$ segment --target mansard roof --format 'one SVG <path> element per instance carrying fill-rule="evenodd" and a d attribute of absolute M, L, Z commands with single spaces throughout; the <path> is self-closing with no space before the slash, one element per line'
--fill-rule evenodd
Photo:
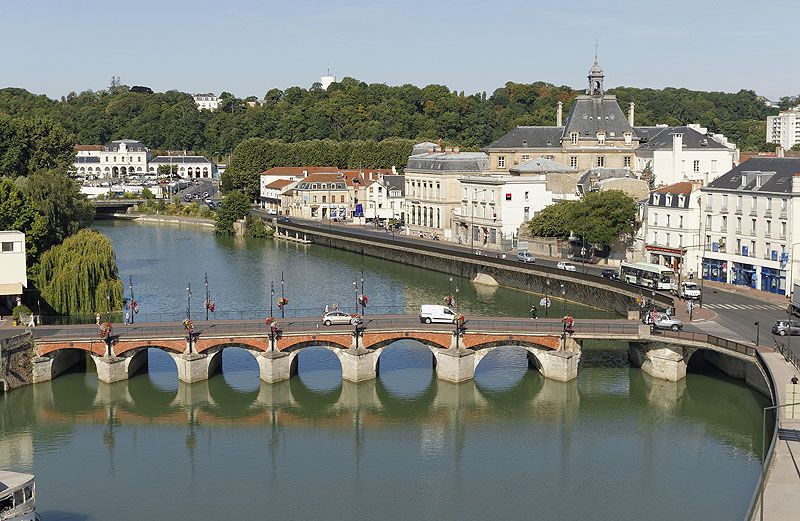
<path fill-rule="evenodd" d="M 618 104 L 616 96 L 611 95 L 597 96 L 579 95 L 573 104 L 565 122 L 563 136 L 568 136 L 573 132 L 578 132 L 580 136 L 589 136 L 594 137 L 600 131 L 606 132 L 606 139 L 617 137 L 622 139 L 625 132 L 633 133 L 633 129 Z M 612 131 L 616 136 L 608 136 Z"/>
<path fill-rule="evenodd" d="M 565 127 L 547 126 L 518 126 L 484 148 L 484 150 L 501 149 L 544 148 L 561 148 L 562 133 Z"/>
<path fill-rule="evenodd" d="M 684 148 L 693 149 L 727 149 L 725 146 L 711 137 L 707 136 L 688 126 L 679 126 L 671 127 L 664 126 L 660 127 L 649 127 L 655 130 L 648 136 L 647 141 L 638 148 L 642 150 L 672 149 L 674 134 L 682 133 L 682 140 Z"/>

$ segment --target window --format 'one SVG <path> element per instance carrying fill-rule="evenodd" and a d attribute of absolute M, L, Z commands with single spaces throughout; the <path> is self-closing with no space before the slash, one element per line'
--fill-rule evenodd
<path fill-rule="evenodd" d="M 772 199 L 771 197 L 767 197 L 766 200 L 766 209 L 767 211 L 771 211 L 772 207 Z"/>
<path fill-rule="evenodd" d="M 765 233 L 766 237 L 770 237 L 771 235 L 771 220 L 766 220 L 766 228 Z"/>
<path fill-rule="evenodd" d="M 765 255 L 769 256 L 771 251 L 771 243 L 767 242 L 765 245 Z"/>
<path fill-rule="evenodd" d="M 786 212 L 787 208 L 787 199 L 783 198 L 781 200 L 781 211 L 782 213 Z"/>
<path fill-rule="evenodd" d="M 528 207 L 524 207 L 524 214 L 523 219 L 526 221 L 530 219 L 530 208 Z"/>
<path fill-rule="evenodd" d="M 780 225 L 780 234 L 781 238 L 785 238 L 786 234 L 786 222 L 781 222 Z"/>
<path fill-rule="evenodd" d="M 736 231 L 737 233 L 741 233 L 742 227 L 741 229 L 742 224 L 742 220 L 741 217 L 737 217 L 736 220 Z"/>
<path fill-rule="evenodd" d="M 340 197 L 340 201 L 341 203 L 345 203 L 345 195 L 341 195 Z"/>
<path fill-rule="evenodd" d="M 625 134 L 624 132 L 624 141 L 626 145 L 631 145 L 632 143 L 632 135 L 630 132 L 626 132 Z"/>
<path fill-rule="evenodd" d="M 666 233 L 665 236 L 665 244 L 668 248 L 670 245 L 670 233 Z"/>
<path fill-rule="evenodd" d="M 698 173 L 700 172 L 700 161 L 698 160 L 694 160 L 693 163 L 693 172 Z"/>
<path fill-rule="evenodd" d="M 722 208 L 727 210 L 728 206 L 728 196 L 727 194 L 723 194 L 722 197 Z"/>
<path fill-rule="evenodd" d="M 756 233 L 757 221 L 756 219 L 752 219 L 751 222 L 751 233 L 754 234 Z"/>
<path fill-rule="evenodd" d="M 686 160 L 682 160 L 681 163 L 681 171 L 682 173 L 686 173 Z"/>
<path fill-rule="evenodd" d="M 658 226 L 658 214 L 654 212 L 653 215 L 653 224 L 654 226 Z"/>
<path fill-rule="evenodd" d="M 741 254 L 741 239 L 736 239 L 736 254 Z"/>
<path fill-rule="evenodd" d="M 578 166 L 578 157 L 576 156 L 570 156 L 570 167 L 573 168 L 577 168 Z"/>
<path fill-rule="evenodd" d="M 742 197 L 740 194 L 737 198 L 736 206 L 737 210 L 741 210 L 742 208 Z"/>
<path fill-rule="evenodd" d="M 678 236 L 678 247 L 683 247 L 683 236 L 684 235 L 680 234 Z"/>
<path fill-rule="evenodd" d="M 599 167 L 603 167 L 604 165 L 604 156 L 598 156 L 597 158 L 597 162 L 596 166 Z"/>
<path fill-rule="evenodd" d="M 578 144 L 578 140 L 579 134 L 576 132 L 571 132 L 570 135 L 571 144 L 574 145 Z"/>
<path fill-rule="evenodd" d="M 13 252 L 14 250 L 14 243 L 9 241 L 10 242 L 2 242 L 2 247 L 1 251 L 4 253 Z"/>
<path fill-rule="evenodd" d="M 666 217 L 666 227 L 670 227 L 670 222 L 671 218 L 670 214 L 667 214 Z"/>
<path fill-rule="evenodd" d="M 750 256 L 755 257 L 756 255 L 756 244 L 754 240 L 751 240 L 750 253 L 749 251 Z"/>
<path fill-rule="evenodd" d="M 524 154 L 521 156 L 521 160 L 524 162 L 528 161 L 530 158 L 530 156 L 526 154 Z"/>
<path fill-rule="evenodd" d="M 505 200 L 507 201 L 511 201 L 512 199 L 512 194 L 510 193 L 506 193 L 505 196 Z"/>
<path fill-rule="evenodd" d="M 653 234 L 653 244 L 659 244 L 658 241 L 658 232 L 654 231 Z"/>
<path fill-rule="evenodd" d="M 524 200 L 527 201 L 529 200 L 529 191 L 525 191 L 524 194 Z"/>
<path fill-rule="evenodd" d="M 666 200 L 665 205 L 671 207 L 672 205 L 672 194 L 667 194 L 666 196 Z"/>
<path fill-rule="evenodd" d="M 681 216 L 679 216 L 679 228 L 683 229 L 682 228 L 684 227 L 683 222 L 684 218 L 681 214 Z"/>
<path fill-rule="evenodd" d="M 629 156 L 624 156 L 624 161 L 623 159 L 624 165 L 624 167 L 626 167 L 630 168 L 631 164 L 631 157 Z"/>
<path fill-rule="evenodd" d="M 712 245 L 711 240 L 711 235 L 706 235 L 706 249 L 711 249 Z"/>
<path fill-rule="evenodd" d="M 707 215 L 706 218 L 706 229 L 711 229 L 712 221 L 712 217 L 711 215 Z"/>
<path fill-rule="evenodd" d="M 500 168 L 504 168 L 505 166 L 505 156 L 498 156 L 498 167 Z"/>
<path fill-rule="evenodd" d="M 711 173 L 716 173 L 717 171 L 717 160 L 713 159 L 712 161 L 711 159 Z"/>
<path fill-rule="evenodd" d="M 326 195 L 322 195 L 322 203 L 326 203 L 327 201 L 327 197 Z"/>
<path fill-rule="evenodd" d="M 720 231 L 725 232 L 727 232 L 727 216 L 722 216 L 722 221 Z"/>
<path fill-rule="evenodd" d="M 314 195 L 312 197 L 312 203 L 316 203 L 317 201 L 317 197 L 318 196 Z"/>
<path fill-rule="evenodd" d="M 598 132 L 597 135 L 597 139 L 598 145 L 604 145 L 605 143 L 605 133 L 601 132 Z"/>

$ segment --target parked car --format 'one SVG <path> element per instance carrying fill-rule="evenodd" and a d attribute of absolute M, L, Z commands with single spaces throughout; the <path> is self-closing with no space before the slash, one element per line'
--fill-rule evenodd
<path fill-rule="evenodd" d="M 601 277 L 614 280 L 618 280 L 619 279 L 619 275 L 617 271 L 612 269 L 603 269 L 601 273 Z"/>
<path fill-rule="evenodd" d="M 695 300 L 700 299 L 701 293 L 699 286 L 695 282 L 689 281 L 684 281 L 679 284 L 675 283 L 671 289 L 671 293 L 674 295 L 684 299 L 690 299 Z"/>
<path fill-rule="evenodd" d="M 278 218 L 278 222 L 281 223 L 291 224 L 294 222 L 293 221 L 290 217 L 284 216 L 279 216 Z"/>
<path fill-rule="evenodd" d="M 653 324 L 653 328 L 658 329 L 667 329 L 671 330 L 676 331 L 682 330 L 684 324 L 680 320 L 668 315 L 664 314 L 660 314 L 655 318 L 655 322 Z"/>
<path fill-rule="evenodd" d="M 326 326 L 330 326 L 333 324 L 350 324 L 352 318 L 350 314 L 339 311 L 330 311 L 332 312 L 325 313 L 322 318 L 322 323 Z"/>
<path fill-rule="evenodd" d="M 800 322 L 792 320 L 778 320 L 773 324 L 772 329 L 772 333 L 782 336 L 791 335 L 800 335 Z"/>
<path fill-rule="evenodd" d="M 557 268 L 562 270 L 576 272 L 577 270 L 576 266 L 573 264 L 562 261 L 561 261 L 557 263 Z"/>
<path fill-rule="evenodd" d="M 475 250 L 475 255 L 480 256 L 484 255 L 484 253 L 479 249 L 477 250 Z"/>
<path fill-rule="evenodd" d="M 517 253 L 517 260 L 523 263 L 535 263 L 535 258 L 530 252 L 524 251 L 522 251 Z"/>
<path fill-rule="evenodd" d="M 446 306 L 440 305 L 420 305 L 419 317 L 421 322 L 429 324 L 433 322 L 442 323 L 454 323 L 457 317 L 456 313 Z"/>

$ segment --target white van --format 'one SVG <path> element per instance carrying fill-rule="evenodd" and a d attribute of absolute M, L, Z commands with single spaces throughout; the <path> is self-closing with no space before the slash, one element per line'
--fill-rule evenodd
<path fill-rule="evenodd" d="M 454 323 L 457 317 L 456 313 L 446 306 L 440 305 L 421 305 L 419 313 L 420 321 L 429 324 L 433 322 L 442 323 Z"/>

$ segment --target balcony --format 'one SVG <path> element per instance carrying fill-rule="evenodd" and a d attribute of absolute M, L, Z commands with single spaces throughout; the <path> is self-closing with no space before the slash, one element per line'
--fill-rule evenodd
<path fill-rule="evenodd" d="M 749 213 L 750 216 L 757 216 L 757 210 L 756 208 L 752 208 Z"/>
<path fill-rule="evenodd" d="M 779 217 L 781 219 L 786 219 L 787 217 L 787 211 L 786 209 L 782 209 L 780 212 Z"/>
<path fill-rule="evenodd" d="M 727 214 L 729 211 L 727 206 L 722 206 L 720 210 L 721 213 L 723 213 Z"/>
<path fill-rule="evenodd" d="M 735 210 L 735 214 L 738 215 L 742 215 L 742 209 L 741 207 L 737 207 Z"/>
<path fill-rule="evenodd" d="M 772 213 L 771 209 L 767 209 L 764 214 L 764 217 L 767 218 L 772 218 Z"/>
<path fill-rule="evenodd" d="M 706 212 L 712 213 L 713 211 L 713 205 L 711 204 L 706 204 L 705 209 Z"/>

